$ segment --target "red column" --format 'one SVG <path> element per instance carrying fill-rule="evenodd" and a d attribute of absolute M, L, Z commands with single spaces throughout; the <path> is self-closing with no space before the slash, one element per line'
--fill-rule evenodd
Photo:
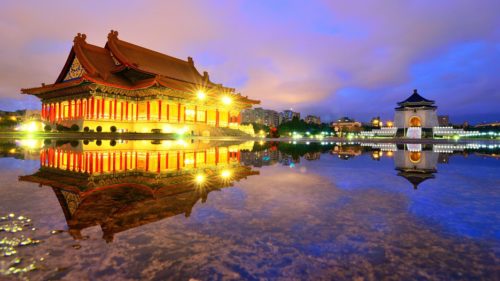
<path fill-rule="evenodd" d="M 91 100 L 90 108 L 91 112 L 91 119 L 94 119 L 95 102 L 95 101 L 94 97 L 92 97 Z"/>
<path fill-rule="evenodd" d="M 78 172 L 81 172 L 83 159 L 82 154 L 82 152 L 79 152 L 78 155 Z"/>
<path fill-rule="evenodd" d="M 114 120 L 118 119 L 117 118 L 117 100 L 115 97 L 114 104 Z"/>
<path fill-rule="evenodd" d="M 111 171 L 111 155 L 109 151 L 108 154 L 108 172 Z"/>
<path fill-rule="evenodd" d="M 150 103 L 151 102 L 147 101 L 147 119 L 149 122 L 150 118 Z"/>
<path fill-rule="evenodd" d="M 80 107 L 79 118 L 83 118 L 84 115 L 83 110 L 83 99 L 80 99 Z"/>
<path fill-rule="evenodd" d="M 72 163 L 73 161 L 72 166 L 73 164 L 72 168 L 72 171 L 75 171 L 76 167 L 76 165 L 77 161 L 76 163 L 77 158 L 75 153 L 73 153 L 73 157 L 72 161 L 73 159 Z"/>
<path fill-rule="evenodd" d="M 60 121 L 62 118 L 62 106 L 61 102 L 58 102 L 58 120 Z"/>
<path fill-rule="evenodd" d="M 161 120 L 161 111 L 162 101 L 160 100 L 158 100 L 158 120 Z"/>
<path fill-rule="evenodd" d="M 240 124 L 241 124 L 241 111 L 238 115 L 237 119 L 237 123 Z"/>
<path fill-rule="evenodd" d="M 186 108 L 187 108 L 185 105 L 183 110 L 184 112 L 183 116 L 184 114 L 183 118 L 184 124 L 186 121 Z"/>
<path fill-rule="evenodd" d="M 100 101 L 96 100 L 96 118 L 99 118 L 101 109 L 101 105 Z"/>
<path fill-rule="evenodd" d="M 177 152 L 177 161 L 176 166 L 177 164 L 177 170 L 181 169 L 180 168 L 180 152 Z"/>
<path fill-rule="evenodd" d="M 75 102 L 75 118 L 77 119 L 81 119 L 82 115 L 82 101 L 81 99 L 77 99 Z"/>
<path fill-rule="evenodd" d="M 125 152 L 124 159 L 124 170 L 127 171 L 127 166 L 128 162 L 127 164 L 127 158 L 128 152 Z"/>
<path fill-rule="evenodd" d="M 113 102 L 111 99 L 109 102 L 109 113 L 108 118 L 110 121 L 113 117 Z"/>
<path fill-rule="evenodd" d="M 95 169 L 96 173 L 99 173 L 99 163 L 100 165 L 99 158 L 99 153 L 96 152 L 95 157 Z M 97 102 L 97 103 L 99 107 L 99 102 Z M 99 114 L 96 115 L 99 116 Z"/>
<path fill-rule="evenodd" d="M 73 114 L 72 113 L 72 100 L 68 100 L 68 119 L 72 119 L 73 115 L 72 117 Z"/>
<path fill-rule="evenodd" d="M 103 157 L 104 153 L 101 153 L 100 156 L 100 172 L 103 173 L 103 160 L 104 162 Z"/>
<path fill-rule="evenodd" d="M 146 172 L 149 171 L 149 152 L 147 152 L 146 155 L 145 168 Z"/>
<path fill-rule="evenodd" d="M 181 105 L 182 104 L 178 103 L 178 123 L 180 123 L 181 117 Z"/>
<path fill-rule="evenodd" d="M 138 152 L 136 152 L 135 155 L 135 168 L 137 171 L 138 161 Z"/>
<path fill-rule="evenodd" d="M 128 120 L 128 115 L 129 107 L 129 103 L 127 100 L 125 104 L 126 104 L 125 117 L 125 119 Z"/>
<path fill-rule="evenodd" d="M 121 171 L 123 168 L 123 154 L 121 150 L 120 153 L 120 167 L 119 165 Z"/>
<path fill-rule="evenodd" d="M 219 149 L 217 146 L 215 149 L 215 164 L 217 165 L 219 161 Z"/>
<path fill-rule="evenodd" d="M 93 172 L 93 162 L 94 164 L 93 157 L 94 159 L 93 153 L 90 153 L 89 160 L 89 173 L 92 174 Z"/>
<path fill-rule="evenodd" d="M 216 124 L 215 124 L 218 129 L 219 126 L 219 112 L 217 108 L 216 111 Z"/>
<path fill-rule="evenodd" d="M 89 169 L 89 157 L 88 153 L 85 153 L 85 168 L 84 172 L 87 173 Z"/>
<path fill-rule="evenodd" d="M 157 162 L 157 173 L 160 173 L 161 163 L 161 156 L 160 152 L 158 152 L 157 157 L 158 157 Z"/>
<path fill-rule="evenodd" d="M 194 121 L 196 124 L 197 120 L 197 107 L 195 104 L 194 115 Z"/>
<path fill-rule="evenodd" d="M 139 112 L 139 103 L 137 100 L 136 107 L 136 120 L 138 120 Z"/>
<path fill-rule="evenodd" d="M 101 118 L 104 118 L 105 108 L 105 98 L 103 97 L 101 101 L 101 110 L 102 108 L 101 113 Z"/>
<path fill-rule="evenodd" d="M 169 161 L 168 157 L 169 159 L 168 155 L 168 151 L 166 154 L 166 158 L 165 165 L 167 171 L 168 169 Z"/>
<path fill-rule="evenodd" d="M 167 106 L 167 110 L 166 108 L 167 117 L 167 121 L 169 121 L 170 112 L 169 105 L 168 103 Z"/>
<path fill-rule="evenodd" d="M 116 154 L 114 151 L 112 157 L 113 157 L 112 162 L 112 170 L 114 174 L 116 170 Z"/>
<path fill-rule="evenodd" d="M 88 97 L 85 102 L 85 114 L 87 119 L 91 118 L 90 117 L 90 101 Z"/>

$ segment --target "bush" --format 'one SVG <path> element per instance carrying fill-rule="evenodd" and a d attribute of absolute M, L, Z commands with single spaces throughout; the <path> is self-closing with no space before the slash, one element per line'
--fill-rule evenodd
<path fill-rule="evenodd" d="M 79 141 L 75 140 L 74 140 L 70 142 L 70 145 L 73 147 L 77 147 L 79 145 Z"/>
<path fill-rule="evenodd" d="M 84 145 L 88 145 L 89 144 L 89 140 L 84 140 L 83 143 Z"/>
<path fill-rule="evenodd" d="M 116 126 L 111 126 L 110 129 L 111 132 L 115 133 L 117 130 Z"/>
<path fill-rule="evenodd" d="M 116 144 L 116 140 L 111 140 L 110 142 L 110 146 L 115 146 Z"/>
<path fill-rule="evenodd" d="M 97 126 L 96 129 L 97 132 L 102 132 L 102 127 L 101 126 Z"/>
<path fill-rule="evenodd" d="M 70 128 L 71 131 L 76 131 L 74 132 L 79 131 L 79 126 L 75 124 L 73 124 Z"/>
<path fill-rule="evenodd" d="M 62 131 L 68 131 L 71 129 L 60 124 L 59 123 L 56 127 L 57 131 L 61 132 Z"/>
<path fill-rule="evenodd" d="M 96 143 L 97 146 L 101 146 L 102 145 L 102 141 L 101 140 L 97 140 Z"/>
<path fill-rule="evenodd" d="M 50 132 L 52 129 L 53 128 L 49 125 L 45 125 L 44 127 L 44 131 L 46 132 Z"/>
<path fill-rule="evenodd" d="M 89 132 L 90 130 L 88 126 L 84 127 L 84 132 Z"/>

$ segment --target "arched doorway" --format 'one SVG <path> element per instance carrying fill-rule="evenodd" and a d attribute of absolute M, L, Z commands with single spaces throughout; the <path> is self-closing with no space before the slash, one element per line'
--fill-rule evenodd
<path fill-rule="evenodd" d="M 422 126 L 420 117 L 414 116 L 409 119 L 409 127 L 420 127 Z"/>
<path fill-rule="evenodd" d="M 419 163 L 421 160 L 421 152 L 417 151 L 413 152 L 410 152 L 409 154 L 409 158 L 412 163 Z"/>

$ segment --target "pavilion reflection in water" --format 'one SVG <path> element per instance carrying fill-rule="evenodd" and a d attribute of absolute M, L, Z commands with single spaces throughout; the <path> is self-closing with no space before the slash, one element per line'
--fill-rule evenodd
<path fill-rule="evenodd" d="M 199 201 L 205 202 L 209 192 L 231 186 L 234 182 L 259 173 L 251 168 L 240 164 L 240 150 L 252 150 L 253 142 L 221 146 L 201 142 L 191 143 L 180 141 L 163 141 L 159 143 L 148 141 L 133 141 L 120 143 L 107 142 L 75 143 L 68 143 L 60 145 L 45 145 L 40 152 L 40 169 L 35 174 L 19 178 L 23 181 L 34 182 L 52 187 L 64 212 L 70 234 L 76 239 L 82 239 L 82 229 L 98 225 L 101 227 L 104 239 L 108 242 L 112 241 L 115 234 L 132 228 L 181 214 L 189 216 L 194 205 Z"/>
<path fill-rule="evenodd" d="M 426 180 L 435 178 L 435 173 L 437 173 L 437 165 L 440 154 L 430 150 L 423 150 L 421 144 L 408 144 L 405 149 L 396 151 L 394 155 L 394 160 L 397 172 L 399 171 L 398 175 L 407 179 L 413 186 L 416 190 L 420 184 Z"/>

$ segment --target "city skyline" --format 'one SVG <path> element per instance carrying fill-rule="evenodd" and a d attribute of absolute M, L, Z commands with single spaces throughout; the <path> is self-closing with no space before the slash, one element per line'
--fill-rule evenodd
<path fill-rule="evenodd" d="M 500 25 L 500 20 L 496 13 L 500 5 L 496 1 L 466 2 L 451 2 L 431 5 L 427 2 L 404 4 L 387 4 L 380 10 L 375 2 L 361 6 L 353 4 L 328 4 L 320 1 L 304 5 L 299 2 L 275 2 L 263 4 L 243 2 L 177 2 L 173 4 L 154 3 L 144 6 L 135 1 L 127 6 L 114 2 L 99 4 L 101 16 L 94 16 L 96 2 L 74 4 L 50 2 L 45 3 L 29 2 L 20 3 L 7 1 L 2 3 L 0 14 L 0 34 L 4 41 L 0 55 L 0 110 L 39 109 L 41 104 L 35 99 L 20 95 L 20 89 L 55 81 L 65 61 L 72 44 L 71 38 L 78 32 L 86 33 L 91 44 L 102 45 L 106 34 L 112 29 L 118 29 L 125 40 L 138 42 L 151 48 L 184 59 L 192 55 L 197 68 L 208 71 L 213 79 L 250 97 L 262 100 L 261 107 L 280 111 L 291 108 L 306 116 L 310 114 L 320 116 L 322 120 L 332 120 L 341 116 L 348 116 L 360 120 L 369 120 L 373 115 L 392 120 L 395 103 L 407 97 L 415 87 L 426 97 L 436 101 L 442 114 L 449 115 L 454 124 L 467 120 L 475 123 L 498 120 L 500 116 L 496 107 L 500 103 L 499 82 L 496 76 L 500 69 L 500 32 L 494 28 Z"/>

